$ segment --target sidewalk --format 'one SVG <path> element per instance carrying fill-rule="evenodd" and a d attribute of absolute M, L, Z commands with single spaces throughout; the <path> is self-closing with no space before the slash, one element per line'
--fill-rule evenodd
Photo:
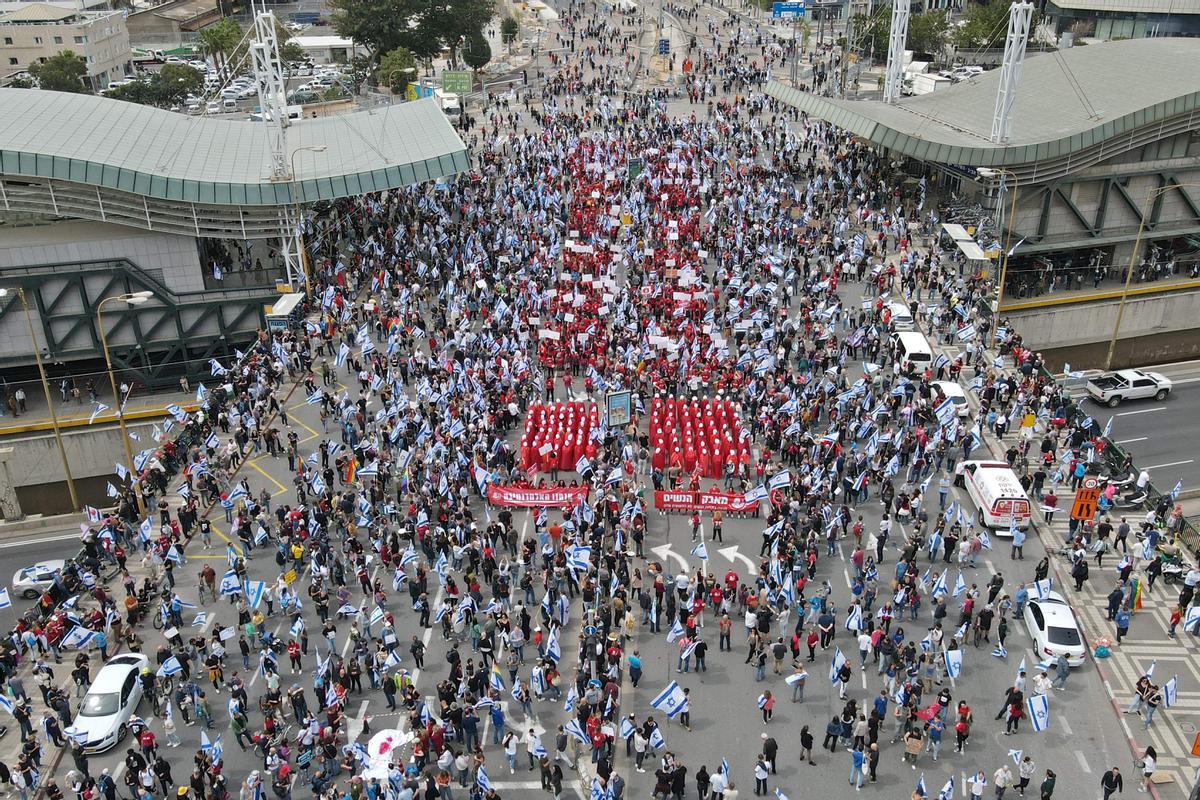
<path fill-rule="evenodd" d="M 63 428 L 85 427 L 92 424 L 113 424 L 118 418 L 110 396 L 101 394 L 98 399 L 106 408 L 92 418 L 97 405 L 89 402 L 86 395 L 81 395 L 79 402 L 73 399 L 63 403 L 52 387 L 52 398 L 59 426 Z M 0 436 L 24 434 L 53 429 L 50 411 L 46 406 L 44 393 L 38 384 L 35 393 L 26 387 L 26 410 L 15 417 L 6 410 L 0 418 Z M 125 421 L 165 416 L 167 405 L 176 404 L 191 412 L 197 407 L 194 393 L 186 393 L 176 390 L 139 395 L 135 390 L 125 405 Z"/>

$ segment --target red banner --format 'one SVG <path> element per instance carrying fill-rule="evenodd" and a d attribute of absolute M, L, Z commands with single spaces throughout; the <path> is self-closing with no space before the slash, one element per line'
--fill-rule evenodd
<path fill-rule="evenodd" d="M 746 502 L 744 495 L 714 491 L 697 492 L 683 491 L 655 491 L 655 509 L 662 511 L 684 511 L 697 510 L 709 512 L 719 510 L 737 513 L 755 513 L 758 501 Z"/>
<path fill-rule="evenodd" d="M 572 508 L 582 501 L 586 501 L 589 491 L 587 486 L 555 488 L 516 487 L 488 485 L 488 500 L 491 505 L 529 508 L 540 507 Z"/>

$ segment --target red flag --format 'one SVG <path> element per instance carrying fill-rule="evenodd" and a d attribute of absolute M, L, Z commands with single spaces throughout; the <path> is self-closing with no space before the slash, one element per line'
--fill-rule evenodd
<path fill-rule="evenodd" d="M 925 721 L 930 721 L 937 715 L 940 708 L 940 703 L 936 702 L 917 712 L 916 716 Z"/>

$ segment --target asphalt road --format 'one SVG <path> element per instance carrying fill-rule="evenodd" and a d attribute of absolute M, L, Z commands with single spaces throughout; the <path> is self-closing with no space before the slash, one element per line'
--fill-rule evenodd
<path fill-rule="evenodd" d="M 1109 418 L 1113 418 L 1112 435 L 1117 444 L 1133 454 L 1136 466 L 1150 470 L 1154 485 L 1162 491 L 1169 491 L 1178 481 L 1182 481 L 1184 492 L 1200 491 L 1200 455 L 1196 452 L 1195 443 L 1200 440 L 1200 362 L 1180 363 L 1142 368 L 1161 373 L 1173 381 L 1173 388 L 1169 396 L 1161 403 L 1151 399 L 1125 402 L 1116 409 L 1110 409 L 1089 399 L 1083 401 L 1083 409 L 1103 426 Z M 1082 389 L 1075 394 L 1082 396 Z"/>

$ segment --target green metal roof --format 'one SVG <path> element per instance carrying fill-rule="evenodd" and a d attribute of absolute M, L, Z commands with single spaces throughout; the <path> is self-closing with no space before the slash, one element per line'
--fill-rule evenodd
<path fill-rule="evenodd" d="M 152 198 L 213 205 L 281 205 L 327 200 L 404 186 L 466 171 L 470 165 L 467 149 L 433 98 L 333 116 L 293 121 L 288 129 L 288 150 L 294 157 L 296 181 L 272 182 L 267 125 L 261 122 L 226 120 L 180 114 L 103 97 L 25 89 L 0 89 L 0 176 L 50 178 L 131 192 Z M 299 149 L 324 146 L 323 153 Z"/>
<path fill-rule="evenodd" d="M 1200 38 L 1152 38 L 1095 44 L 1044 54 L 1030 53 L 1023 65 L 1013 116 L 1011 140 L 1005 146 L 989 141 L 1000 73 L 998 69 L 934 93 L 905 98 L 893 105 L 873 100 L 841 100 L 815 96 L 772 81 L 766 93 L 869 141 L 906 155 L 931 162 L 976 166 L 1016 166 L 1067 156 L 1145 126 L 1200 108 Z"/>

